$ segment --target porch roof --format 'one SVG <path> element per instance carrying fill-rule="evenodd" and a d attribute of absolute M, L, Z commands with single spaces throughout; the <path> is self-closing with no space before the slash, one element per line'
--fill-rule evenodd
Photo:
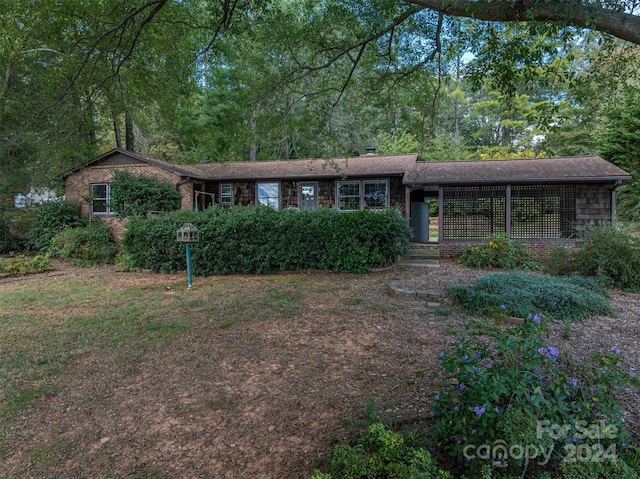
<path fill-rule="evenodd" d="M 609 162 L 597 156 L 579 156 L 575 157 L 541 158 L 531 159 L 442 162 L 417 162 L 414 168 L 407 170 L 403 182 L 407 185 L 503 184 L 510 183 L 545 183 L 614 181 L 631 180 L 631 175 Z"/>
<path fill-rule="evenodd" d="M 247 162 L 205 163 L 201 164 L 179 165 L 180 170 L 189 174 L 194 178 L 219 181 L 267 179 L 299 179 L 332 178 L 363 176 L 382 176 L 393 175 L 402 176 L 408 170 L 415 166 L 417 159 L 417 154 L 405 155 L 383 156 L 368 154 L 359 157 L 328 159 L 307 159 Z"/>

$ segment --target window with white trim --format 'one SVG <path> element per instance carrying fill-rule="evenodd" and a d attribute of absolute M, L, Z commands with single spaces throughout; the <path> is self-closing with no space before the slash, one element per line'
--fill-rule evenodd
<path fill-rule="evenodd" d="M 337 181 L 337 208 L 341 211 L 354 211 L 366 208 L 377 210 L 388 207 L 389 202 L 388 198 L 389 188 L 389 181 L 386 179 L 373 179 L 369 180 L 359 180 Z"/>
<path fill-rule="evenodd" d="M 279 183 L 257 183 L 257 197 L 258 203 L 264 205 L 269 206 L 275 209 L 279 209 Z"/>
<path fill-rule="evenodd" d="M 221 183 L 220 186 L 220 205 L 231 205 L 233 200 L 232 183 Z"/>
<path fill-rule="evenodd" d="M 388 180 L 364 180 L 364 207 L 372 209 L 382 209 L 388 206 Z"/>
<path fill-rule="evenodd" d="M 91 212 L 95 215 L 113 214 L 109 207 L 110 199 L 110 183 L 97 183 L 90 185 L 91 199 Z"/>

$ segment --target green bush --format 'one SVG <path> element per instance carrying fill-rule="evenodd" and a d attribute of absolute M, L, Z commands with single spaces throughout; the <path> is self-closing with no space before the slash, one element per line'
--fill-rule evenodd
<path fill-rule="evenodd" d="M 73 260 L 80 260 L 84 262 L 92 264 L 97 263 L 112 263 L 118 252 L 118 247 L 110 230 L 107 224 L 101 221 L 94 221 L 86 226 L 74 228 L 67 228 L 52 238 L 49 249 L 49 254 L 53 257 L 58 257 Z"/>
<path fill-rule="evenodd" d="M 532 311 L 538 311 L 550 318 L 567 321 L 579 320 L 598 314 L 610 314 L 614 310 L 608 301 L 602 288 L 595 280 L 578 276 L 564 277 L 543 276 L 517 272 L 516 273 L 496 272 L 479 277 L 473 286 L 455 285 L 449 288 L 448 293 L 451 298 L 471 313 L 491 314 L 499 311 L 506 315 L 524 318 Z"/>
<path fill-rule="evenodd" d="M 563 459 L 585 459 L 584 455 L 605 461 L 614 461 L 628 444 L 630 434 L 621 421 L 618 392 L 627 387 L 640 386 L 635 374 L 627 370 L 619 350 L 593 353 L 589 361 L 578 365 L 556 347 L 547 343 L 548 331 L 544 320 L 537 313 L 520 326 L 508 328 L 485 322 L 473 321 L 466 324 L 466 332 L 438 355 L 444 371 L 450 375 L 449 386 L 433 395 L 431 415 L 435 420 L 430 432 L 439 459 L 452 463 L 452 470 L 467 477 L 525 477 L 539 477 L 560 467 L 569 469 Z"/>
<path fill-rule="evenodd" d="M 53 200 L 44 203 L 36 208 L 36 220 L 29 231 L 27 244 L 30 248 L 46 252 L 49 247 L 52 238 L 66 228 L 71 228 L 83 226 L 86 222 L 80 218 L 78 206 L 65 200 Z"/>
<path fill-rule="evenodd" d="M 434 460 L 426 450 L 418 446 L 415 436 L 411 435 L 403 436 L 392 431 L 382 424 L 374 423 L 368 427 L 367 431 L 359 437 L 354 445 L 341 444 L 334 447 L 330 453 L 327 463 L 327 473 L 316 471 L 310 479 L 385 479 L 389 478 L 402 479 L 422 479 L 451 478 L 449 474 L 438 469 Z"/>
<path fill-rule="evenodd" d="M 560 245 L 554 245 L 551 249 L 544 267 L 546 273 L 556 276 L 562 276 L 574 274 L 573 257 L 573 252 L 570 250 Z"/>
<path fill-rule="evenodd" d="M 345 214 L 332 209 L 320 209 L 313 211 L 276 210 L 261 205 L 246 207 L 210 208 L 202 212 L 175 212 L 155 218 L 132 217 L 122 240 L 130 268 L 169 272 L 186 269 L 184 247 L 175 241 L 176 230 L 186 222 L 194 224 L 200 230 L 200 242 L 192 247 L 193 273 L 201 276 L 241 273 L 263 273 L 288 270 L 317 269 L 363 273 L 378 265 L 390 264 L 398 255 L 407 253 L 410 230 L 405 219 L 398 211 L 391 209 L 380 212 L 362 211 Z"/>
<path fill-rule="evenodd" d="M 114 172 L 114 178 L 111 184 L 110 197 L 110 209 L 120 217 L 143 216 L 152 211 L 168 212 L 178 210 L 180 206 L 182 195 L 172 184 L 159 181 L 156 177 L 145 175 L 135 175 L 125 170 Z"/>
<path fill-rule="evenodd" d="M 526 251 L 522 243 L 508 239 L 504 234 L 492 235 L 492 239 L 486 243 L 481 245 L 471 245 L 467 246 L 459 259 L 459 264 L 469 267 L 488 267 L 504 269 L 521 269 L 534 270 L 541 269 L 541 266 L 530 253 Z"/>
<path fill-rule="evenodd" d="M 9 224 L 3 216 L 0 216 L 0 254 L 4 254 L 9 252 L 15 249 L 17 242 L 9 228 Z"/>
<path fill-rule="evenodd" d="M 605 285 L 619 287 L 634 292 L 640 292 L 640 239 L 620 225 L 605 224 L 601 226 L 588 228 L 585 232 L 582 240 L 578 242 L 578 250 L 573 254 L 572 263 L 575 271 L 586 276 L 594 276 Z"/>
<path fill-rule="evenodd" d="M 50 266 L 50 262 L 48 258 L 42 255 L 38 255 L 30 259 L 24 256 L 18 256 L 7 259 L 0 258 L 0 277 L 5 276 L 19 276 L 31 273 L 35 273 L 44 271 Z"/>

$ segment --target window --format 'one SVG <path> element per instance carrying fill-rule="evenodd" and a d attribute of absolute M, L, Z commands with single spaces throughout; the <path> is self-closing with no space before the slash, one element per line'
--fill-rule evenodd
<path fill-rule="evenodd" d="M 109 207 L 110 197 L 110 184 L 106 183 L 99 184 L 90 184 L 91 198 L 91 210 L 92 214 L 100 215 L 103 214 L 110 214 L 112 213 Z"/>
<path fill-rule="evenodd" d="M 275 209 L 279 209 L 279 183 L 258 183 L 257 186 L 258 203 L 269 206 Z"/>
<path fill-rule="evenodd" d="M 231 205 L 233 200 L 232 187 L 232 183 L 225 183 L 220 185 L 220 205 Z"/>
<path fill-rule="evenodd" d="M 387 180 L 364 180 L 364 206 L 373 209 L 381 209 L 387 206 Z"/>
<path fill-rule="evenodd" d="M 365 208 L 376 209 L 382 209 L 388 207 L 388 180 L 383 179 L 381 180 L 362 180 L 340 181 L 337 184 L 337 201 L 338 209 L 342 211 L 353 211 Z"/>
<path fill-rule="evenodd" d="M 360 181 L 340 181 L 337 188 L 338 190 L 337 196 L 338 202 L 338 209 L 342 211 L 352 211 L 360 209 Z"/>

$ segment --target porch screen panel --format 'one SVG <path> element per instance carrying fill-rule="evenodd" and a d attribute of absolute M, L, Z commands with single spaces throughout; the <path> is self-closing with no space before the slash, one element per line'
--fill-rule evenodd
<path fill-rule="evenodd" d="M 536 239 L 563 238 L 573 236 L 573 227 L 575 220 L 575 185 L 513 185 L 511 195 L 511 238 Z"/>
<path fill-rule="evenodd" d="M 442 235 L 443 239 L 481 239 L 490 238 L 493 234 L 506 233 L 506 186 L 454 186 L 443 188 L 443 197 L 442 212 L 443 222 Z"/>

